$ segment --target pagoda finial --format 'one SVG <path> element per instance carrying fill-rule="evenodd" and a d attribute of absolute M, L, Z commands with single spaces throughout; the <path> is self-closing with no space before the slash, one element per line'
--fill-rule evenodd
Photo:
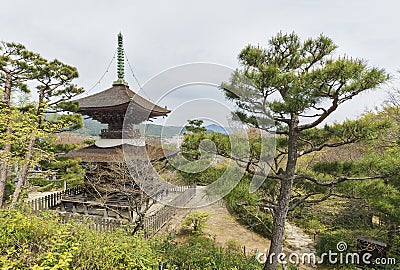
<path fill-rule="evenodd" d="M 123 37 L 121 31 L 118 35 L 118 39 L 117 60 L 117 71 L 118 79 L 112 83 L 114 84 L 112 85 L 124 85 L 128 86 L 128 84 L 124 79 L 124 61 L 125 59 L 123 45 Z"/>

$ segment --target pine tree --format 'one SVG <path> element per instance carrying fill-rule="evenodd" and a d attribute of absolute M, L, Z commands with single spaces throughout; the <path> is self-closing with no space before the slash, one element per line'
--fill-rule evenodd
<path fill-rule="evenodd" d="M 384 70 L 373 67 L 368 67 L 365 61 L 346 57 L 334 58 L 334 53 L 337 47 L 330 38 L 322 35 L 302 41 L 295 33 L 287 34 L 280 33 L 269 41 L 267 48 L 249 45 L 240 52 L 239 59 L 241 67 L 232 77 L 230 82 L 222 85 L 228 99 L 235 101 L 239 108 L 236 114 L 240 120 L 254 127 L 273 132 L 277 135 L 279 152 L 275 158 L 275 167 L 267 177 L 278 182 L 279 189 L 277 196 L 272 198 L 265 198 L 265 207 L 271 208 L 273 213 L 273 227 L 271 243 L 267 262 L 264 269 L 277 270 L 278 254 L 282 252 L 284 237 L 284 229 L 288 211 L 300 203 L 316 202 L 330 196 L 329 192 L 324 196 L 314 199 L 310 194 L 294 198 L 292 194 L 294 183 L 303 182 L 317 186 L 326 187 L 331 187 L 350 178 L 340 177 L 332 181 L 325 181 L 316 178 L 311 175 L 299 174 L 296 169 L 297 162 L 300 157 L 323 149 L 352 143 L 369 134 L 364 123 L 350 121 L 334 128 L 315 129 L 345 102 L 367 90 L 374 89 L 389 79 Z M 263 126 L 263 120 L 270 117 L 275 121 L 276 131 L 270 126 Z M 369 179 L 369 177 L 361 177 L 360 179 Z"/>
<path fill-rule="evenodd" d="M 11 148 L 11 140 L 13 131 L 11 127 L 12 111 L 12 95 L 13 91 L 18 91 L 29 92 L 26 82 L 32 78 L 34 71 L 34 67 L 37 62 L 42 60 L 40 55 L 27 50 L 23 44 L 1 42 L 0 47 L 0 88 L 2 91 L 0 106 L 2 110 L 3 121 L 5 121 L 4 141 L 2 145 L 0 175 L 0 207 L 3 202 L 4 190 L 7 179 L 7 169 L 10 164 Z"/>

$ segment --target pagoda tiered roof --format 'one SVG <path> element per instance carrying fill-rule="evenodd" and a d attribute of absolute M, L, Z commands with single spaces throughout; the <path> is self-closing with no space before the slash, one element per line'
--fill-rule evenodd
<path fill-rule="evenodd" d="M 89 116 L 93 119 L 105 124 L 109 124 L 108 129 L 111 131 L 122 130 L 122 127 L 126 114 L 129 119 L 129 124 L 138 124 L 149 119 L 162 116 L 167 116 L 171 111 L 165 108 L 161 107 L 142 97 L 129 88 L 128 84 L 124 78 L 124 65 L 125 57 L 123 45 L 123 38 L 121 33 L 119 33 L 118 38 L 117 79 L 113 84 L 112 87 L 95 94 L 75 100 L 79 105 L 78 113 Z"/>
<path fill-rule="evenodd" d="M 90 110 L 95 108 L 98 109 L 109 107 L 112 107 L 124 105 L 128 103 L 132 100 L 140 107 L 145 110 L 154 112 L 161 115 L 165 115 L 171 111 L 167 109 L 154 104 L 137 94 L 126 86 L 124 85 L 114 85 L 110 88 L 105 90 L 87 97 L 76 100 L 80 105 L 80 110 Z"/>
<path fill-rule="evenodd" d="M 133 117 L 138 118 L 135 122 L 139 123 L 148 120 L 148 119 L 163 116 L 167 116 L 171 111 L 165 108 L 161 107 L 142 97 L 129 88 L 127 85 L 121 84 L 114 85 L 112 87 L 98 93 L 75 100 L 75 101 L 79 103 L 79 108 L 78 113 L 89 116 L 94 119 L 102 123 L 108 123 L 118 118 L 124 117 L 130 104 L 133 111 L 127 112 Z"/>

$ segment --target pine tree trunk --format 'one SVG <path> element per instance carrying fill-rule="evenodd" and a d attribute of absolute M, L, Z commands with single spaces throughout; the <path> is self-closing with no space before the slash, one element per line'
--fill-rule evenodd
<path fill-rule="evenodd" d="M 278 265 L 279 259 L 283 261 L 283 258 L 279 258 L 279 254 L 282 253 L 283 247 L 285 227 L 286 220 L 289 209 L 294 176 L 295 176 L 295 169 L 297 161 L 297 142 L 299 135 L 298 125 L 299 121 L 297 115 L 291 115 L 292 122 L 289 124 L 288 147 L 288 159 L 286 165 L 286 169 L 284 173 L 284 178 L 281 182 L 278 200 L 278 205 L 274 211 L 273 225 L 271 241 L 269 252 L 264 268 L 264 270 L 276 270 Z"/>
<path fill-rule="evenodd" d="M 11 206 L 14 207 L 17 205 L 22 188 L 25 186 L 28 174 L 29 167 L 30 167 L 34 149 L 34 145 L 36 141 L 36 132 L 34 131 L 33 137 L 30 139 L 27 151 L 25 155 L 25 163 L 24 163 L 20 172 L 17 176 L 16 181 L 17 179 L 17 184 L 14 192 Z M 39 92 L 39 96 L 37 114 L 37 121 L 36 125 L 38 129 L 41 127 L 42 121 L 42 115 L 44 112 L 43 107 L 44 107 L 43 103 L 44 101 L 45 93 L 43 89 L 42 88 Z"/>
<path fill-rule="evenodd" d="M 278 196 L 279 202 L 278 206 L 274 212 L 273 225 L 271 242 L 267 261 L 264 268 L 266 270 L 273 270 L 277 269 L 278 261 L 278 256 L 282 251 L 284 239 L 285 226 L 291 195 L 291 191 L 293 183 L 293 179 L 289 179 L 282 181 L 280 191 L 279 198 Z"/>
<path fill-rule="evenodd" d="M 5 189 L 7 178 L 8 160 L 8 156 L 11 152 L 11 142 L 9 142 L 4 146 L 3 150 L 3 154 L 4 156 L 1 161 L 0 174 L 0 207 L 4 206 L 3 205 L 3 202 Z M 4 97 L 2 103 L 3 106 L 9 110 L 9 114 L 12 114 L 11 113 L 11 109 L 10 104 L 11 98 L 12 78 L 10 74 L 6 74 L 5 86 L 4 91 Z M 5 139 L 9 140 L 12 133 L 12 128 L 10 127 L 11 121 L 9 117 L 7 120 L 7 125 L 8 127 L 5 134 Z M 8 116 L 11 117 L 10 115 Z"/>
<path fill-rule="evenodd" d="M 3 204 L 5 189 L 7 179 L 8 167 L 8 160 L 7 156 L 10 154 L 11 150 L 11 145 L 12 144 L 8 143 L 4 146 L 3 153 L 4 156 L 1 161 L 0 174 L 0 209 L 3 205 Z M 5 136 L 7 137 L 11 135 L 12 131 L 11 128 L 7 128 Z"/>
<path fill-rule="evenodd" d="M 33 153 L 35 141 L 36 141 L 36 137 L 34 135 L 34 137 L 30 139 L 27 151 L 25 157 L 25 161 L 20 172 L 17 176 L 17 183 L 12 199 L 11 207 L 16 207 L 18 201 L 21 193 L 22 188 L 25 186 L 26 181 L 29 168 L 30 167 Z"/>

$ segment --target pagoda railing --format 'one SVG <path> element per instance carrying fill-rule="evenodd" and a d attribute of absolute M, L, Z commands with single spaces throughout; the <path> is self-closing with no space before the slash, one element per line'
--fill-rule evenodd
<path fill-rule="evenodd" d="M 133 130 L 114 130 L 102 129 L 101 132 L 100 137 L 104 139 L 121 139 L 123 136 L 124 134 L 124 138 L 140 138 L 140 131 L 137 129 Z"/>

